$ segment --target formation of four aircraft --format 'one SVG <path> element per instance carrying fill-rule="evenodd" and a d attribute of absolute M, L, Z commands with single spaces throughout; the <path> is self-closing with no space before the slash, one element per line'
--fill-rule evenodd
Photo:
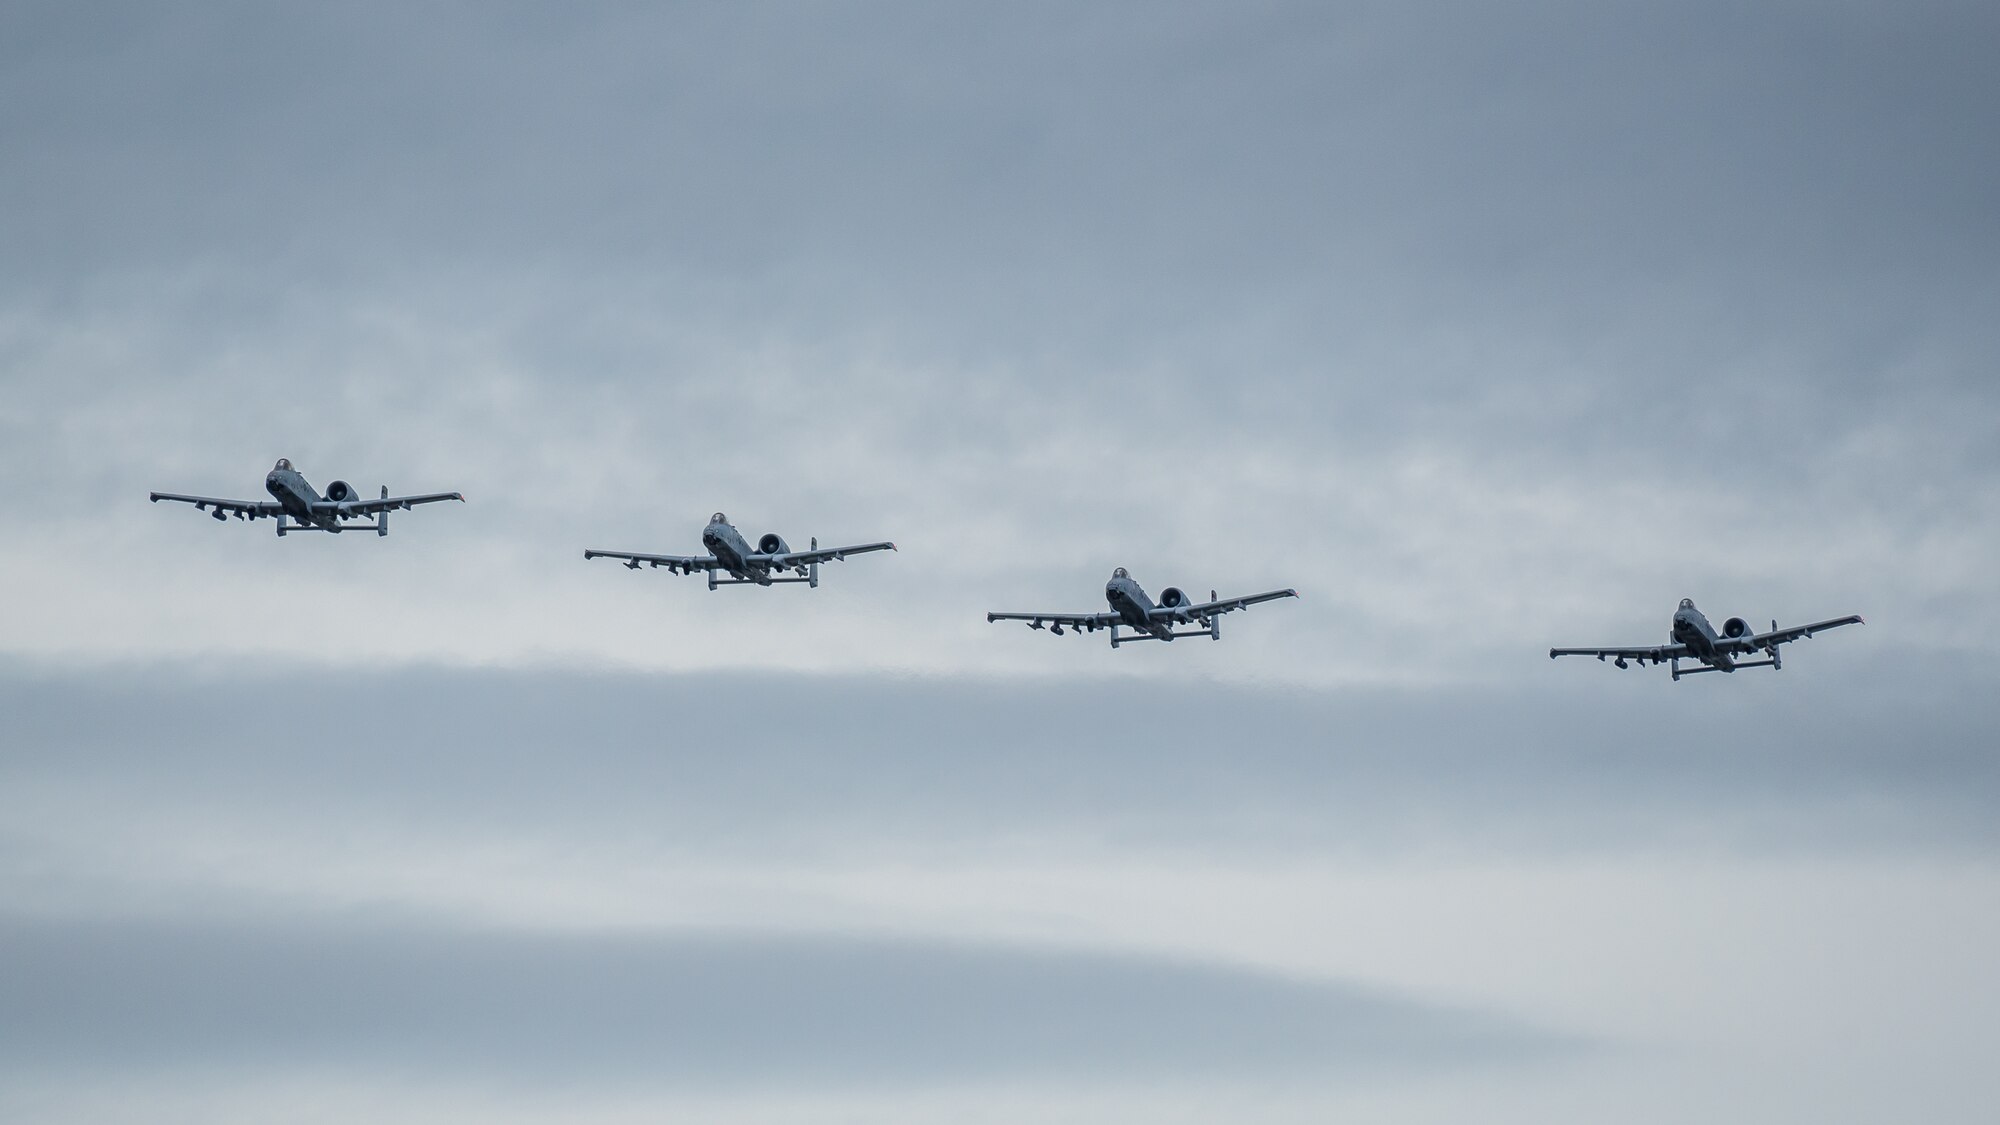
<path fill-rule="evenodd" d="M 386 537 L 390 512 L 447 500 L 465 500 L 460 492 L 443 492 L 391 497 L 385 485 L 377 498 L 363 498 L 347 481 L 335 480 L 321 496 L 286 459 L 279 459 L 264 481 L 271 500 L 258 502 L 152 491 L 149 499 L 191 503 L 217 520 L 274 518 L 278 536 L 294 531 L 371 531 Z M 1111 647 L 1135 641 L 1201 636 L 1218 639 L 1221 615 L 1264 602 L 1299 596 L 1291 589 L 1221 599 L 1212 591 L 1207 602 L 1195 603 L 1179 588 L 1165 588 L 1156 604 L 1123 567 L 1115 569 L 1104 590 L 1108 613 L 988 612 L 987 621 L 1019 620 L 1056 634 L 1109 630 Z M 1744 619 L 1732 616 L 1718 633 L 1689 599 L 1682 599 L 1673 617 L 1668 645 L 1550 649 L 1549 656 L 1588 655 L 1626 669 L 1628 662 L 1669 664 L 1673 680 L 1696 673 L 1754 667 L 1782 668 L 1779 646 L 1840 626 L 1863 623 L 1854 615 L 1809 624 L 1755 633 Z M 807 551 L 793 551 L 779 534 L 765 534 L 754 547 L 717 511 L 701 535 L 707 555 L 689 556 L 586 550 L 584 557 L 620 559 L 629 569 L 666 567 L 673 574 L 705 573 L 711 591 L 722 585 L 796 583 L 817 587 L 819 563 L 897 547 L 888 541 L 821 549 L 813 538 Z M 1681 669 L 1681 660 L 1699 661 L 1699 667 Z M 1121 638 L 1121 625 L 1132 633 Z"/>

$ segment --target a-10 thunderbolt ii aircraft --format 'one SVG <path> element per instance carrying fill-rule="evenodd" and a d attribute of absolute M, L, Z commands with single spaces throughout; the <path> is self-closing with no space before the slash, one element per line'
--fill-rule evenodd
<path fill-rule="evenodd" d="M 1737 616 L 1727 619 L 1719 635 L 1690 599 L 1682 599 L 1673 617 L 1669 645 L 1621 648 L 1550 648 L 1550 658 L 1568 655 L 1592 655 L 1601 661 L 1612 657 L 1617 668 L 1627 668 L 1628 661 L 1669 663 L 1673 681 L 1687 675 L 1718 671 L 1728 673 L 1742 668 L 1763 667 L 1782 668 L 1779 646 L 1835 627 L 1864 623 L 1862 617 L 1855 615 L 1780 629 L 1774 619 L 1769 632 L 1752 634 L 1750 623 Z M 1699 660 L 1703 666 L 1686 669 L 1679 667 L 1681 659 Z M 1738 658 L 1763 653 L 1768 659 L 1758 660 L 1739 660 Z"/>
<path fill-rule="evenodd" d="M 712 553 L 707 556 L 674 556 L 586 549 L 585 559 L 602 557 L 622 560 L 629 569 L 666 567 L 673 573 L 706 572 L 710 589 L 733 584 L 755 584 L 765 586 L 781 583 L 803 582 L 817 588 L 819 562 L 842 560 L 849 555 L 885 550 L 896 551 L 894 542 L 880 542 L 820 549 L 815 536 L 808 551 L 793 551 L 777 533 L 766 533 L 753 549 L 722 512 L 716 512 L 702 533 L 702 544 Z M 733 578 L 718 579 L 717 571 L 727 571 Z"/>
<path fill-rule="evenodd" d="M 1109 628 L 1111 646 L 1147 640 L 1170 641 L 1176 637 L 1205 636 L 1218 640 L 1220 615 L 1266 601 L 1298 597 L 1296 590 L 1287 589 L 1219 600 L 1213 590 L 1208 602 L 1193 604 L 1184 592 L 1172 586 L 1163 590 L 1157 605 L 1123 567 L 1116 568 L 1104 589 L 1111 612 L 1091 614 L 988 612 L 988 623 L 1004 620 L 1025 620 L 1033 630 L 1049 625 L 1051 633 L 1062 636 L 1065 625 L 1077 633 Z M 1120 637 L 1119 626 L 1132 629 L 1136 635 Z M 1176 631 L 1176 626 L 1191 624 L 1197 628 Z"/>
<path fill-rule="evenodd" d="M 381 537 L 388 533 L 388 513 L 397 509 L 407 510 L 416 505 L 449 500 L 464 501 L 462 493 L 450 492 L 391 497 L 385 485 L 379 498 L 365 500 L 346 480 L 331 481 L 323 498 L 287 460 L 281 457 L 266 476 L 265 487 L 273 501 L 248 501 L 157 492 L 150 493 L 151 502 L 166 500 L 193 503 L 198 510 L 212 510 L 213 519 L 224 520 L 230 513 L 247 520 L 275 516 L 277 535 L 284 536 L 290 531 L 374 531 Z M 374 523 L 349 526 L 344 521 L 374 517 Z M 289 527 L 288 518 L 297 524 Z"/>

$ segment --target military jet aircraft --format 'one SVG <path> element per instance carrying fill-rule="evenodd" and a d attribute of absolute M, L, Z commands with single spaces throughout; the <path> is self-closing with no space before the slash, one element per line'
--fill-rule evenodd
<path fill-rule="evenodd" d="M 1065 626 L 1079 633 L 1109 627 L 1111 646 L 1147 640 L 1170 641 L 1176 637 L 1205 636 L 1219 640 L 1219 618 L 1224 613 L 1268 601 L 1299 596 L 1295 590 L 1289 589 L 1219 600 L 1213 590 L 1209 601 L 1194 605 L 1183 591 L 1172 586 L 1163 590 L 1157 606 L 1123 566 L 1115 569 L 1104 590 L 1112 612 L 1091 614 L 988 612 L 988 623 L 1004 620 L 1027 620 L 1031 629 L 1043 629 L 1046 623 L 1054 635 L 1063 635 Z M 1123 637 L 1118 634 L 1121 625 L 1135 631 L 1136 635 Z M 1196 629 L 1176 630 L 1175 625 L 1196 624 Z"/>
<path fill-rule="evenodd" d="M 385 485 L 378 499 L 363 499 L 349 483 L 338 479 L 330 483 L 323 498 L 287 460 L 281 457 L 266 476 L 265 487 L 272 501 L 247 501 L 157 492 L 150 493 L 151 502 L 165 500 L 193 503 L 197 510 L 210 510 L 215 520 L 224 520 L 232 513 L 240 519 L 276 518 L 276 534 L 282 537 L 290 531 L 313 531 L 374 530 L 380 537 L 388 534 L 388 513 L 397 509 L 408 510 L 415 505 L 450 500 L 464 501 L 462 493 L 452 492 L 390 497 Z M 345 521 L 372 517 L 374 523 L 348 526 Z M 297 526 L 288 526 L 288 517 Z"/>
<path fill-rule="evenodd" d="M 637 569 L 642 565 L 667 568 L 673 573 L 706 572 L 710 589 L 732 584 L 755 584 L 766 586 L 779 583 L 804 582 L 815 588 L 818 584 L 818 566 L 821 561 L 842 560 L 849 555 L 897 548 L 891 541 L 821 549 L 813 538 L 810 550 L 794 552 L 778 533 L 765 533 L 754 550 L 722 512 L 716 512 L 702 533 L 702 544 L 712 553 L 707 556 L 671 556 L 586 549 L 585 559 L 601 557 L 623 560 L 628 569 Z M 717 571 L 726 571 L 734 577 L 719 580 Z M 779 577 L 789 571 L 796 576 Z"/>
<path fill-rule="evenodd" d="M 1862 617 L 1853 615 L 1780 630 L 1774 619 L 1769 632 L 1752 634 L 1750 624 L 1739 616 L 1726 620 L 1719 635 L 1690 599 L 1682 599 L 1673 617 L 1669 645 L 1625 648 L 1551 648 L 1550 659 L 1567 655 L 1594 655 L 1601 661 L 1612 657 L 1617 668 L 1626 668 L 1630 659 L 1641 664 L 1669 662 L 1672 679 L 1705 672 L 1732 672 L 1740 668 L 1765 667 L 1782 668 L 1779 646 L 1835 627 L 1864 623 Z M 1686 669 L 1679 667 L 1681 659 L 1699 660 L 1703 666 Z M 1761 660 L 1738 660 L 1761 652 L 1769 658 Z"/>

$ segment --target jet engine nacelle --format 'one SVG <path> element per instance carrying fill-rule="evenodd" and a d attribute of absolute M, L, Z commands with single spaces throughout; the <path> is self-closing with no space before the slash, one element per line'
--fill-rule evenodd
<path fill-rule="evenodd" d="M 337 502 L 346 502 L 360 499 L 359 493 L 349 483 L 342 480 L 334 480 L 326 487 L 325 498 L 330 501 Z"/>
<path fill-rule="evenodd" d="M 1753 631 L 1749 623 L 1740 617 L 1731 617 L 1723 624 L 1723 633 L 1725 637 L 1733 639 L 1748 637 Z"/>
<path fill-rule="evenodd" d="M 760 554 L 771 555 L 786 554 L 790 553 L 790 548 L 783 538 L 775 533 L 767 533 L 758 540 L 758 550 Z"/>
<path fill-rule="evenodd" d="M 1178 588 L 1168 587 L 1161 592 L 1158 604 L 1163 608 L 1174 609 L 1190 604 L 1190 600 L 1184 592 Z"/>

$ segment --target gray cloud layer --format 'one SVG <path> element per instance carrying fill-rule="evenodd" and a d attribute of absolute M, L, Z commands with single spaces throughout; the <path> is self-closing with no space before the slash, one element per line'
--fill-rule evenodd
<path fill-rule="evenodd" d="M 337 836 L 343 823 L 582 836 L 628 832 L 709 852 L 812 854 L 845 846 L 868 852 L 1050 832 L 1157 847 L 1399 850 L 1444 841 L 1457 848 L 1595 849 L 1695 842 L 1749 849 L 1991 848 L 2000 781 L 1992 706 L 1970 702 L 1985 677 L 1925 664 L 1828 693 L 1799 694 L 1788 670 L 1759 694 L 1677 691 L 1638 673 L 1549 682 L 1533 691 L 1434 693 L 1382 689 L 1311 693 L 1111 681 L 1000 683 L 731 674 L 673 676 L 408 670 L 386 674 L 133 668 L 84 677 L 12 674 L 0 682 L 10 736 L 0 766 L 15 794 L 38 793 L 42 812 L 117 808 L 137 826 L 176 809 L 222 818 L 320 824 Z"/>
<path fill-rule="evenodd" d="M 764 339 L 859 335 L 951 369 L 1048 364 L 1047 391 L 1094 369 L 1147 372 L 1157 394 L 1133 407 L 1166 423 L 1189 391 L 1219 394 L 1226 414 L 1266 427 L 1365 441 L 1383 421 L 1432 426 L 1456 413 L 1410 392 L 1466 394 L 1516 432 L 1589 442 L 1593 452 L 1674 447 L 1686 393 L 1648 393 L 1656 378 L 1784 415 L 1722 415 L 1706 438 L 1781 446 L 1911 394 L 1976 393 L 1996 239 L 1984 11 L 1950 4 L 1816 11 L 1460 5 L 1428 8 L 1034 6 L 944 15 L 917 4 L 775 14 L 695 9 L 462 10 L 16 7 L 0 132 L 35 158 L 9 162 L 1 279 L 19 300 L 96 301 L 78 284 L 209 271 L 197 324 L 257 328 L 292 291 L 333 300 L 474 281 L 469 300 L 490 301 L 495 277 L 528 300 L 466 309 L 576 381 L 643 379 L 655 352 L 632 332 L 642 317 L 760 327 Z M 1314 382 L 1308 414 L 1260 392 Z M 223 280 L 238 270 L 283 276 L 281 288 Z M 1516 398 L 1518 375 L 1561 393 Z"/>

